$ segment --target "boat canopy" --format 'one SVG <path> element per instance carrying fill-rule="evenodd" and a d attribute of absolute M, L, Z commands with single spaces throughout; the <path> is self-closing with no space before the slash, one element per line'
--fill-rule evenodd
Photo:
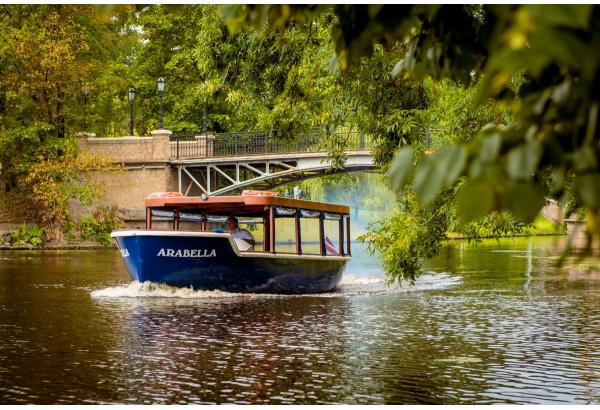
<path fill-rule="evenodd" d="M 320 254 L 326 255 L 328 238 L 326 238 L 324 224 L 326 220 L 337 221 L 338 231 L 338 247 L 342 256 L 350 254 L 350 207 L 345 205 L 327 203 L 291 198 L 278 197 L 275 193 L 261 191 L 248 191 L 253 193 L 239 196 L 187 197 L 178 192 L 154 193 L 145 198 L 146 216 L 146 229 L 152 229 L 152 217 L 160 218 L 173 219 L 173 230 L 179 230 L 179 221 L 191 221 L 200 223 L 202 232 L 208 230 L 207 223 L 224 223 L 229 216 L 235 216 L 245 225 L 264 224 L 264 251 L 275 253 L 275 220 L 281 218 L 294 218 L 296 229 L 296 253 L 302 254 L 300 220 L 306 218 L 319 220 Z M 255 194 L 259 192 L 264 194 Z"/>
<path fill-rule="evenodd" d="M 226 196 L 204 197 L 164 196 L 157 196 L 157 194 L 151 194 L 145 200 L 145 207 L 159 211 L 170 211 L 177 210 L 181 213 L 192 214 L 251 216 L 263 216 L 266 207 L 275 207 L 278 216 L 285 216 L 286 212 L 292 217 L 298 208 L 303 211 L 302 217 L 319 217 L 315 212 L 324 212 L 331 215 L 349 215 L 350 211 L 348 205 L 343 205 L 274 196 Z"/>

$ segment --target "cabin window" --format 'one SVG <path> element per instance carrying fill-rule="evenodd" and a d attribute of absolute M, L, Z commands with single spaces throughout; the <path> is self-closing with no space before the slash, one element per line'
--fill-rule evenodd
<path fill-rule="evenodd" d="M 342 254 L 344 244 L 340 244 L 340 228 L 343 220 L 342 215 L 331 213 L 322 213 L 318 211 L 299 209 L 276 207 L 274 212 L 276 216 L 275 223 L 275 249 L 276 253 L 289 253 L 293 254 L 297 252 L 306 255 L 337 255 Z M 299 232 L 297 234 L 296 216 L 298 214 Z M 323 235 L 321 235 L 321 223 L 323 226 Z M 296 242 L 299 237 L 299 244 Z"/>
<path fill-rule="evenodd" d="M 304 254 L 320 255 L 320 241 L 319 218 L 300 218 L 301 243 L 303 255 Z"/>

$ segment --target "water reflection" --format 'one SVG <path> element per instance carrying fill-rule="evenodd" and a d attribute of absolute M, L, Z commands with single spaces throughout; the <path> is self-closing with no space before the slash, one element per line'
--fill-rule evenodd
<path fill-rule="evenodd" d="M 597 404 L 600 387 L 600 314 L 600 284 L 594 271 L 582 269 L 574 262 L 566 269 L 551 266 L 558 256 L 553 239 L 511 241 L 489 242 L 477 248 L 462 242 L 451 243 L 426 268 L 431 272 L 421 277 L 415 287 L 387 287 L 379 263 L 353 248 L 355 256 L 339 289 L 334 293 L 312 296 L 236 295 L 135 284 L 129 280 L 118 252 L 0 253 L 0 402 L 42 404 L 203 404 L 224 403 L 281 404 Z"/>
<path fill-rule="evenodd" d="M 117 383 L 129 392 L 124 402 L 173 404 L 184 403 L 315 403 L 326 400 L 328 390 L 335 389 L 340 375 L 338 359 L 347 349 L 345 323 L 349 314 L 349 302 L 342 298 L 315 298 L 241 297 L 237 298 L 223 298 L 152 300 L 134 298 L 118 302 L 127 328 L 113 353 L 122 357 L 118 360 L 120 379 Z M 108 302 L 98 299 L 100 305 Z"/>

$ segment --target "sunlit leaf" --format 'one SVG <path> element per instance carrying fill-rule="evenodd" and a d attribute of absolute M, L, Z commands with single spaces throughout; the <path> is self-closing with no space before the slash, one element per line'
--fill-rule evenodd
<path fill-rule="evenodd" d="M 532 222 L 545 204 L 544 189 L 538 184 L 512 181 L 507 184 L 503 200 L 504 205 L 518 218 L 525 222 Z"/>
<path fill-rule="evenodd" d="M 541 157 L 542 152 L 541 143 L 535 141 L 517 147 L 511 150 L 508 154 L 507 172 L 514 179 L 531 179 L 536 169 Z"/>
<path fill-rule="evenodd" d="M 397 190 L 402 190 L 412 178 L 414 173 L 413 158 L 413 150 L 409 147 L 401 149 L 395 156 L 389 168 L 389 179 L 392 189 Z"/>
<path fill-rule="evenodd" d="M 457 195 L 458 217 L 465 223 L 473 221 L 484 216 L 489 210 L 494 201 L 494 193 L 492 188 L 485 180 L 471 180 L 466 182 L 464 186 L 460 190 Z"/>
<path fill-rule="evenodd" d="M 401 60 L 397 62 L 390 74 L 391 74 L 392 77 L 396 77 L 398 75 L 403 71 L 404 67 L 404 60 Z"/>
<path fill-rule="evenodd" d="M 418 163 L 416 169 L 415 174 L 414 189 L 420 204 L 424 205 L 430 202 L 437 194 L 442 187 L 445 180 L 445 176 L 444 171 L 438 165 L 436 156 L 432 155 L 433 156 L 423 156 Z"/>
<path fill-rule="evenodd" d="M 502 140 L 501 136 L 497 132 L 481 140 L 480 157 L 481 161 L 488 162 L 492 162 L 496 160 L 500 151 Z"/>
<path fill-rule="evenodd" d="M 437 157 L 439 172 L 443 173 L 443 182 L 442 180 L 443 187 L 448 187 L 453 184 L 456 179 L 460 176 L 466 164 L 467 157 L 466 148 L 462 145 L 451 145 L 440 150 Z"/>

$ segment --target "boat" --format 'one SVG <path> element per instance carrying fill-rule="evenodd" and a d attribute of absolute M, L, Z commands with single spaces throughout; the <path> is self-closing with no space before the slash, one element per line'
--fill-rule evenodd
<path fill-rule="evenodd" d="M 310 294 L 333 292 L 342 279 L 347 262 L 351 260 L 349 207 L 345 205 L 282 197 L 271 191 L 244 190 L 240 196 L 185 196 L 179 192 L 159 192 L 150 194 L 145 200 L 145 227 L 114 230 L 110 235 L 117 243 L 132 281 L 162 283 L 172 286 L 212 291 L 217 290 L 233 293 Z M 229 216 L 238 218 L 240 228 L 246 227 L 255 237 L 254 249 L 245 241 L 233 238 L 224 227 Z"/>

